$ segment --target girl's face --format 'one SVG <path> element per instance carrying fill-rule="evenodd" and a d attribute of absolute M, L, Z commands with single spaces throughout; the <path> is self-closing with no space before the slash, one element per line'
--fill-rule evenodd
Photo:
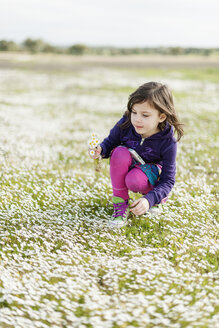
<path fill-rule="evenodd" d="M 132 108 L 131 117 L 131 122 L 135 129 L 137 133 L 141 135 L 143 138 L 147 138 L 160 131 L 158 127 L 159 123 L 163 122 L 166 118 L 166 114 L 160 112 L 154 108 L 146 101 L 146 102 L 134 104 Z"/>

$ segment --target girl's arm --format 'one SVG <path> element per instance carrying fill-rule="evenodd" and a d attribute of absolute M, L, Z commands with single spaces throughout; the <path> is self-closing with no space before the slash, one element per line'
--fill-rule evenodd
<path fill-rule="evenodd" d="M 169 193 L 173 187 L 175 183 L 176 167 L 176 160 L 177 144 L 175 141 L 165 152 L 162 156 L 162 172 L 160 176 L 160 178 L 157 182 L 153 190 L 152 190 L 147 194 L 143 197 L 148 200 L 150 207 L 151 207 L 156 204 L 159 204 L 163 198 L 167 197 Z"/>
<path fill-rule="evenodd" d="M 102 148 L 101 155 L 102 157 L 107 158 L 109 157 L 111 152 L 113 149 L 121 144 L 121 130 L 118 124 L 120 124 L 124 122 L 126 118 L 124 116 L 123 118 L 119 120 L 116 124 L 110 131 L 110 133 L 108 137 L 104 139 L 100 146 Z"/>

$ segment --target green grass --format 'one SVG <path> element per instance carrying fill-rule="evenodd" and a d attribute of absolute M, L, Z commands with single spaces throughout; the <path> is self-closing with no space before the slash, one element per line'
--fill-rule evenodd
<path fill-rule="evenodd" d="M 100 68 L 96 71 L 94 66 L 75 72 L 41 72 L 28 69 L 8 70 L 7 74 L 1 71 L 2 93 L 0 110 L 1 124 L 0 155 L 0 271 L 0 327 L 15 327 L 17 322 L 24 327 L 95 327 L 99 326 L 119 328 L 128 327 L 215 327 L 219 319 L 218 300 L 218 266 L 219 262 L 217 197 L 218 191 L 217 165 L 218 151 L 216 146 L 218 138 L 218 68 L 199 68 L 139 69 L 136 62 L 136 69 Z M 103 139 L 123 113 L 128 95 L 133 89 L 133 81 L 141 81 L 151 79 L 167 80 L 173 91 L 175 102 L 180 118 L 185 124 L 185 134 L 178 146 L 176 183 L 159 217 L 148 214 L 138 217 L 130 215 L 128 225 L 121 229 L 110 229 L 107 223 L 112 214 L 113 208 L 111 200 L 112 193 L 109 172 L 109 160 L 104 160 L 100 174 L 94 172 L 94 164 L 87 154 L 87 141 L 91 132 L 98 132 Z M 132 199 L 139 198 L 139 194 L 129 193 Z"/>

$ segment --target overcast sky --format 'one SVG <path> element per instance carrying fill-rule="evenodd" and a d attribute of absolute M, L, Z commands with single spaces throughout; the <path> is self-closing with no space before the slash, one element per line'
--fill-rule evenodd
<path fill-rule="evenodd" d="M 18 42 L 22 42 L 26 37 L 36 38 L 40 38 L 55 45 L 71 45 L 77 43 L 82 43 L 88 45 L 109 45 L 125 47 L 140 46 L 138 47 L 157 46 L 175 46 L 208 47 L 219 47 L 219 0 L 106 0 L 0 0 L 0 39 L 9 39 Z"/>

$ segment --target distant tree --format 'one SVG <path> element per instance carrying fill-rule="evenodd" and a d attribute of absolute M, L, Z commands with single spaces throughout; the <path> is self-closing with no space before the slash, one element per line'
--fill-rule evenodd
<path fill-rule="evenodd" d="M 172 55 L 182 55 L 183 53 L 183 48 L 179 47 L 170 47 L 169 49 L 169 53 Z"/>
<path fill-rule="evenodd" d="M 211 49 L 204 49 L 203 52 L 204 57 L 205 56 L 209 56 L 211 53 L 212 52 Z"/>
<path fill-rule="evenodd" d="M 40 52 L 42 49 L 42 41 L 38 39 L 39 40 L 30 39 L 32 38 L 26 38 L 28 39 L 24 40 L 23 45 L 24 49 L 32 53 Z"/>
<path fill-rule="evenodd" d="M 19 49 L 19 47 L 15 42 L 11 41 L 4 40 L 0 40 L 0 51 L 18 51 Z"/>
<path fill-rule="evenodd" d="M 23 45 L 24 49 L 32 53 L 45 52 L 51 52 L 52 48 L 53 49 L 55 48 L 49 45 L 49 44 L 44 42 L 43 40 L 39 39 L 35 39 L 27 38 L 23 43 Z"/>
<path fill-rule="evenodd" d="M 55 47 L 47 43 L 45 43 L 42 49 L 42 52 L 47 53 L 53 53 L 58 52 L 58 49 Z"/>
<path fill-rule="evenodd" d="M 165 55 L 194 55 L 205 56 L 216 55 L 218 56 L 219 52 L 219 48 L 204 48 L 186 47 L 188 48 L 180 47 L 149 47 L 144 47 L 140 48 L 136 47 L 130 48 L 122 48 L 111 46 L 102 46 L 90 47 L 83 44 L 75 44 L 69 47 L 58 46 L 54 46 L 50 44 L 45 42 L 41 39 L 34 39 L 28 38 L 21 44 L 16 44 L 15 42 L 7 40 L 0 40 L 0 51 L 27 51 L 33 53 L 51 53 L 64 54 L 81 55 L 86 54 L 115 56 L 120 55 L 141 55 L 139 54 L 152 55 L 156 54 Z"/>
<path fill-rule="evenodd" d="M 88 49 L 86 45 L 80 44 L 77 44 L 73 45 L 68 48 L 68 52 L 73 55 L 83 55 L 87 50 Z"/>

